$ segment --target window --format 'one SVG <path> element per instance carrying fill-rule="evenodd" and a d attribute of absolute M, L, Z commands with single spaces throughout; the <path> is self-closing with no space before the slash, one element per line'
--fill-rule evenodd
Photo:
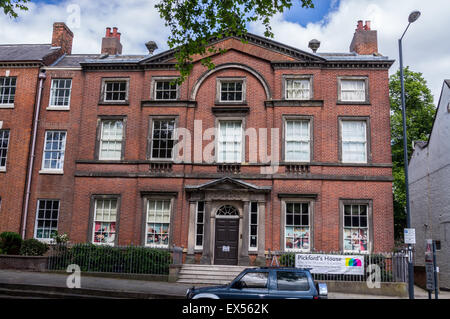
<path fill-rule="evenodd" d="M 169 245 L 170 213 L 171 211 L 171 200 L 147 200 L 147 209 L 146 232 L 146 245 L 149 246 L 167 248 Z"/>
<path fill-rule="evenodd" d="M 107 198 L 103 199 L 95 199 L 94 216 L 94 220 L 93 243 L 95 244 L 114 245 L 115 240 L 116 236 L 116 226 L 118 211 L 118 198 Z"/>
<path fill-rule="evenodd" d="M 103 85 L 103 102 L 126 102 L 128 99 L 128 80 L 104 80 Z"/>
<path fill-rule="evenodd" d="M 240 80 L 228 79 L 218 79 L 218 88 L 219 86 L 218 95 L 218 102 L 243 102 L 245 99 L 245 79 Z"/>
<path fill-rule="evenodd" d="M 199 249 L 203 248 L 204 228 L 205 208 L 205 202 L 197 202 L 196 226 L 196 242 L 195 246 L 198 250 Z"/>
<path fill-rule="evenodd" d="M 38 200 L 36 219 L 35 238 L 38 239 L 48 240 L 52 239 L 52 235 L 56 233 L 58 229 L 58 222 L 59 210 L 60 204 L 58 200 Z"/>
<path fill-rule="evenodd" d="M 8 153 L 9 141 L 10 131 L 8 130 L 0 130 L 0 171 L 2 171 L 6 170 L 7 154 Z"/>
<path fill-rule="evenodd" d="M 50 102 L 49 107 L 62 108 L 69 108 L 71 95 L 72 81 L 71 79 L 53 79 L 52 81 L 50 97 Z"/>
<path fill-rule="evenodd" d="M 46 131 L 45 138 L 44 153 L 43 157 L 42 170 L 49 171 L 62 171 L 64 167 L 64 161 L 66 141 L 66 131 Z"/>
<path fill-rule="evenodd" d="M 102 120 L 101 123 L 100 141 L 99 150 L 99 160 L 121 160 L 122 156 L 124 128 L 123 120 Z"/>
<path fill-rule="evenodd" d="M 310 134 L 310 120 L 286 120 L 285 129 L 285 160 L 288 162 L 309 162 L 311 157 Z"/>
<path fill-rule="evenodd" d="M 347 163 L 367 163 L 367 121 L 358 121 L 344 120 L 341 121 L 342 139 L 342 162 Z"/>
<path fill-rule="evenodd" d="M 285 249 L 287 250 L 310 251 L 310 207 L 309 203 L 289 203 L 289 202 L 285 204 L 286 206 L 285 229 Z"/>
<path fill-rule="evenodd" d="M 249 234 L 250 238 L 249 239 L 249 250 L 257 250 L 258 246 L 258 203 L 256 202 L 251 202 L 250 205 L 250 216 L 249 225 L 250 229 Z"/>
<path fill-rule="evenodd" d="M 13 105 L 14 103 L 16 87 L 16 77 L 0 77 L 0 107 L 3 105 Z"/>
<path fill-rule="evenodd" d="M 287 99 L 300 100 L 309 100 L 311 97 L 311 81 L 308 77 L 304 79 L 286 79 L 285 82 L 285 98 Z"/>
<path fill-rule="evenodd" d="M 367 203 L 362 205 L 344 205 L 344 252 L 368 252 L 368 231 L 369 233 L 368 224 L 368 207 Z"/>
<path fill-rule="evenodd" d="M 366 79 L 340 79 L 340 101 L 347 102 L 366 102 L 367 99 L 366 94 Z"/>
<path fill-rule="evenodd" d="M 308 279 L 305 273 L 301 272 L 291 272 L 277 271 L 277 284 L 278 290 L 291 291 L 308 291 L 310 288 L 309 284 Z"/>
<path fill-rule="evenodd" d="M 227 163 L 242 163 L 242 121 L 219 121 L 218 151 L 218 162 Z"/>
<path fill-rule="evenodd" d="M 238 281 L 242 283 L 242 288 L 259 289 L 267 289 L 268 277 L 268 272 L 250 272 L 246 274 Z"/>
<path fill-rule="evenodd" d="M 178 97 L 178 87 L 176 83 L 172 84 L 172 80 L 156 80 L 154 84 L 155 86 L 155 100 L 176 100 Z"/>
<path fill-rule="evenodd" d="M 152 126 L 151 151 L 151 159 L 158 159 L 171 160 L 173 157 L 173 152 L 175 141 L 175 119 L 155 119 Z"/>

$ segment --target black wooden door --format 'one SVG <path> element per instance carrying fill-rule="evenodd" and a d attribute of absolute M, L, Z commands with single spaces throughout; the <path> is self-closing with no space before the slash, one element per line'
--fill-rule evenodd
<path fill-rule="evenodd" d="M 223 265 L 238 265 L 238 252 L 239 230 L 239 219 L 216 219 L 215 251 L 215 258 L 214 264 Z"/>

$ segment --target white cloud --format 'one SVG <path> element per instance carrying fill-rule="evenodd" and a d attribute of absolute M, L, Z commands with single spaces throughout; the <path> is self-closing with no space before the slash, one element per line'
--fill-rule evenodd
<path fill-rule="evenodd" d="M 286 21 L 280 15 L 273 19 L 273 30 L 277 41 L 308 51 L 308 41 L 316 37 L 322 42 L 319 52 L 348 52 L 357 20 L 372 20 L 372 29 L 378 30 L 379 51 L 393 59 L 398 60 L 398 40 L 407 25 L 407 17 L 412 10 L 419 10 L 423 13 L 418 21 L 411 26 L 404 40 L 404 62 L 414 70 L 422 72 L 434 94 L 436 103 L 439 96 L 443 80 L 450 77 L 450 43 L 448 35 L 450 24 L 448 17 L 450 10 L 450 0 L 395 0 L 341 0 L 338 9 L 330 13 L 323 21 L 311 23 L 304 27 L 299 24 Z M 159 0 L 130 0 L 124 1 L 102 0 L 66 0 L 53 4 L 31 3 L 29 12 L 21 12 L 18 20 L 12 20 L 0 13 L 0 43 L 47 43 L 51 41 L 52 24 L 56 21 L 70 22 L 70 13 L 66 11 L 70 4 L 78 4 L 81 10 L 80 28 L 72 27 L 75 35 L 73 51 L 77 53 L 95 53 L 100 52 L 101 39 L 104 35 L 106 26 L 117 26 L 122 34 L 122 42 L 125 54 L 146 54 L 145 42 L 152 40 L 158 44 L 160 51 L 168 48 L 166 41 L 169 32 L 154 6 Z M 260 34 L 264 31 L 261 26 L 252 25 L 249 31 Z M 390 70 L 393 74 L 398 68 L 398 62 Z"/>
<path fill-rule="evenodd" d="M 447 16 L 450 12 L 450 0 L 433 0 L 429 1 L 417 0 L 341 0 L 338 10 L 331 12 L 325 19 L 327 23 L 311 23 L 304 27 L 299 24 L 286 21 L 279 15 L 272 20 L 272 27 L 277 41 L 308 51 L 308 43 L 311 39 L 315 38 L 322 42 L 319 52 L 348 52 L 355 28 L 358 20 L 370 20 L 372 24 L 372 29 L 378 31 L 379 50 L 382 54 L 398 61 L 390 69 L 391 74 L 396 72 L 399 68 L 398 40 L 408 24 L 407 20 L 410 12 L 418 9 L 422 14 L 419 20 L 411 25 L 403 41 L 404 65 L 409 66 L 412 70 L 422 72 L 434 96 L 437 104 L 440 95 L 443 79 L 450 79 L 450 43 L 448 33 L 450 29 L 450 20 Z M 263 34 L 264 30 L 262 26 L 255 24 L 251 26 L 250 31 L 259 34 Z"/>

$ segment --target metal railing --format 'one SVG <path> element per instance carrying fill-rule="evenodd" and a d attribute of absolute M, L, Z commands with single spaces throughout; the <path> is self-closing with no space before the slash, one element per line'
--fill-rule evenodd
<path fill-rule="evenodd" d="M 171 252 L 167 250 L 157 249 L 139 246 L 102 246 L 90 244 L 77 244 L 73 245 L 60 244 L 52 246 L 48 261 L 48 270 L 66 270 L 69 265 L 79 265 L 81 272 L 95 272 L 110 273 L 133 274 L 169 275 L 169 267 L 172 262 Z"/>
<path fill-rule="evenodd" d="M 334 281 L 365 282 L 369 279 L 369 276 L 373 275 L 373 269 L 372 272 L 367 271 L 369 265 L 374 265 L 378 266 L 379 274 L 381 282 L 385 283 L 394 282 L 407 282 L 408 278 L 408 256 L 406 252 L 397 252 L 395 253 L 365 254 L 360 256 L 364 256 L 364 275 L 334 274 L 312 274 L 315 280 Z M 271 262 L 271 266 L 290 267 L 295 267 L 295 257 L 296 253 L 276 252 L 270 252 L 268 257 Z M 359 254 L 348 254 L 340 252 L 313 252 L 308 254 L 344 255 L 354 256 Z"/>

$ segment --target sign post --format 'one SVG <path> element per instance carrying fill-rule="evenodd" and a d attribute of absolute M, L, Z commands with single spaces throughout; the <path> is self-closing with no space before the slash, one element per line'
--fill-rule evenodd
<path fill-rule="evenodd" d="M 426 287 L 428 291 L 429 299 L 432 299 L 432 292 L 435 291 L 435 299 L 438 299 L 438 286 L 437 279 L 436 258 L 435 241 L 428 239 L 425 254 L 425 258 L 426 280 Z"/>

